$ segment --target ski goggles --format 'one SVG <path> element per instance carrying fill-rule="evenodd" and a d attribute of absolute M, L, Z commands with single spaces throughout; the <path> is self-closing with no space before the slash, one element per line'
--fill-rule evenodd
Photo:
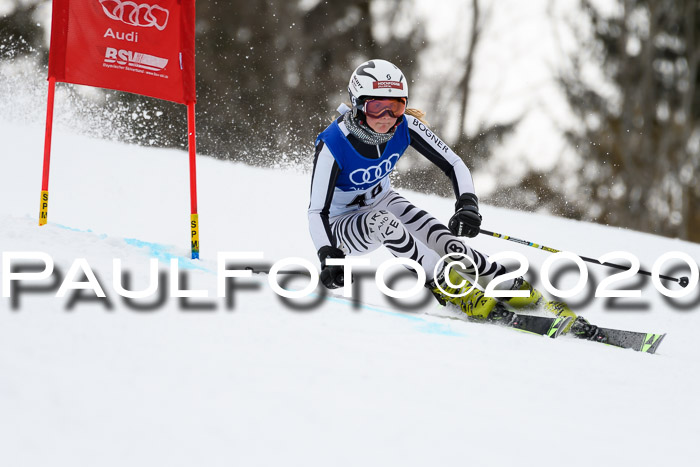
<path fill-rule="evenodd" d="M 363 108 L 365 115 L 375 118 L 379 118 L 387 114 L 395 118 L 399 118 L 404 114 L 406 107 L 406 98 L 384 98 L 382 99 L 372 99 L 365 101 Z"/>

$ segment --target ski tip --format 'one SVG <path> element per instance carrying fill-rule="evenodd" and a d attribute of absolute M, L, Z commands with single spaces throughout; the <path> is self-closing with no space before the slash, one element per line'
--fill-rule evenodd
<path fill-rule="evenodd" d="M 652 333 L 646 335 L 641 351 L 647 353 L 654 354 L 665 337 L 667 333 L 661 334 L 650 334 Z"/>

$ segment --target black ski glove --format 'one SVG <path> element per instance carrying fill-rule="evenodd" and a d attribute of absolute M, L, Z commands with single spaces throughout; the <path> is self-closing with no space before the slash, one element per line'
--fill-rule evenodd
<path fill-rule="evenodd" d="M 478 206 L 478 198 L 472 193 L 461 194 L 455 205 L 456 212 L 449 221 L 448 226 L 451 232 L 457 236 L 475 237 L 479 234 L 482 217 L 479 213 Z"/>
<path fill-rule="evenodd" d="M 344 286 L 344 267 L 339 265 L 326 265 L 326 258 L 334 258 L 341 259 L 345 257 L 345 254 L 338 248 L 330 246 L 323 246 L 318 251 L 318 256 L 321 263 L 321 271 L 320 278 L 325 287 L 329 289 L 339 288 Z"/>

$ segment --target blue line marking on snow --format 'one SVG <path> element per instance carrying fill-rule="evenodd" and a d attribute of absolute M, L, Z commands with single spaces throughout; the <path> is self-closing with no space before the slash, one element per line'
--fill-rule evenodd
<path fill-rule="evenodd" d="M 213 274 L 216 272 L 200 265 L 186 257 L 179 256 L 168 251 L 173 248 L 158 243 L 148 242 L 133 238 L 123 238 L 124 242 L 128 245 L 138 248 L 143 248 L 147 250 L 149 255 L 156 258 L 160 261 L 169 263 L 171 259 L 176 258 L 179 266 L 185 269 L 198 270 Z M 359 307 L 363 309 L 409 320 L 417 324 L 417 330 L 424 333 L 452 336 L 465 336 L 465 334 L 453 330 L 450 325 L 446 324 L 430 322 L 420 317 L 401 312 L 384 309 L 364 303 L 359 303 Z M 90 229 L 84 230 L 63 225 L 51 222 L 50 225 L 63 229 L 75 232 L 84 233 L 90 233 L 97 236 L 101 239 L 105 239 L 109 236 L 105 234 L 96 234 Z M 352 303 L 348 298 L 327 295 L 323 298 L 328 301 L 347 305 Z M 319 296 L 312 292 L 312 296 Z"/>
<path fill-rule="evenodd" d="M 359 307 L 364 309 L 410 320 L 418 324 L 417 328 L 420 332 L 450 336 L 457 336 L 462 337 L 466 335 L 455 331 L 447 324 L 429 322 L 420 317 L 396 311 L 387 310 L 370 305 L 359 303 Z M 329 301 L 338 303 L 349 304 L 349 300 L 350 299 L 326 295 L 325 299 Z"/>
<path fill-rule="evenodd" d="M 147 249 L 150 256 L 157 258 L 160 261 L 169 263 L 172 258 L 178 259 L 178 266 L 185 269 L 198 270 L 209 272 L 213 272 L 206 268 L 196 264 L 190 260 L 171 253 L 168 250 L 169 248 L 161 244 L 153 243 L 131 238 L 125 238 L 124 242 L 129 245 L 134 247 Z"/>
<path fill-rule="evenodd" d="M 48 224 L 65 230 L 76 232 L 85 233 L 90 233 L 94 234 L 94 232 L 90 229 L 84 230 L 64 225 L 52 222 Z M 105 234 L 100 234 L 97 236 L 101 239 L 106 239 L 108 236 Z"/>
<path fill-rule="evenodd" d="M 188 258 L 179 256 L 168 251 L 173 248 L 164 245 L 140 240 L 132 238 L 123 238 L 126 244 L 134 247 L 147 249 L 149 255 L 169 264 L 170 260 L 174 258 L 178 259 L 178 266 L 183 269 L 198 270 L 214 273 L 206 268 L 195 263 Z M 51 222 L 50 225 L 73 232 L 86 233 L 97 235 L 99 239 L 103 240 L 108 238 L 108 234 L 96 234 L 90 229 L 85 230 Z"/>

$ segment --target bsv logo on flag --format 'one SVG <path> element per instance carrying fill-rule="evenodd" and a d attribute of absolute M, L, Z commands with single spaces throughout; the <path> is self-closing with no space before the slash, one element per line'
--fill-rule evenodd
<path fill-rule="evenodd" d="M 154 27 L 160 31 L 164 30 L 167 25 L 169 17 L 169 11 L 161 6 L 144 3 L 138 4 L 132 1 L 114 0 L 98 0 L 100 3 L 105 14 L 110 18 L 124 23 L 131 26 L 146 27 Z"/>
<path fill-rule="evenodd" d="M 372 184 L 384 178 L 393 168 L 400 156 L 398 153 L 393 154 L 387 159 L 381 162 L 377 165 L 358 169 L 352 172 L 349 177 L 351 182 L 356 185 Z"/>
<path fill-rule="evenodd" d="M 104 64 L 110 64 L 127 65 L 132 67 L 155 72 L 164 69 L 168 62 L 168 59 L 142 53 L 126 50 L 107 47 L 106 50 Z"/>

